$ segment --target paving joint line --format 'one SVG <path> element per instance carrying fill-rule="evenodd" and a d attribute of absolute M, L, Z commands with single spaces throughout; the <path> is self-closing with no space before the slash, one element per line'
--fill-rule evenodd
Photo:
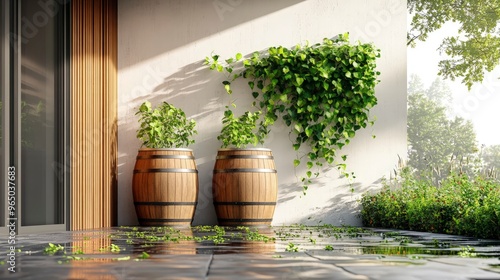
<path fill-rule="evenodd" d="M 342 270 L 347 273 L 358 276 L 367 276 L 363 274 L 358 274 L 348 270 L 345 268 L 341 266 L 337 266 L 336 264 L 328 262 L 325 262 L 321 259 L 315 256 L 310 254 L 308 251 L 304 251 L 305 254 L 321 262 L 322 263 L 330 264 L 331 265 Z"/>
<path fill-rule="evenodd" d="M 432 262 L 438 264 L 442 264 L 454 266 L 458 266 L 462 267 L 464 265 L 460 264 L 450 263 L 445 263 L 433 260 L 434 259 L 430 258 L 425 261 Z M 483 271 L 496 273 L 500 274 L 500 273 L 496 271 L 488 270 L 487 268 L 480 266 L 474 266 L 474 267 Z M 494 280 L 500 280 L 500 278 L 496 279 L 491 279 Z M 486 280 L 491 280 L 488 278 L 483 279 Z M 475 280 L 477 279 L 471 278 L 471 280 Z M 477 280 L 484 280 L 482 279 L 478 278 Z"/>
<path fill-rule="evenodd" d="M 211 254 L 206 269 L 206 271 L 204 279 L 208 279 L 209 274 L 210 272 L 211 266 L 213 262 L 214 256 L 214 254 Z"/>

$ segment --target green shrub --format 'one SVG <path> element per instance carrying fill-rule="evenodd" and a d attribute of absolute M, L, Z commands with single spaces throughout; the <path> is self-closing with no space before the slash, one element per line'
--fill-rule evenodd
<path fill-rule="evenodd" d="M 196 124 L 195 120 L 188 120 L 183 110 L 175 107 L 167 102 L 163 102 L 153 109 L 151 104 L 149 101 L 145 101 L 139 108 L 135 115 L 139 115 L 139 122 L 140 126 L 137 132 L 137 138 L 142 141 L 142 146 L 149 148 L 183 148 L 194 143 L 193 136 L 198 133 L 195 128 Z"/>
<path fill-rule="evenodd" d="M 361 218 L 365 226 L 393 228 L 471 236 L 479 238 L 489 238 L 500 239 L 500 183 L 496 180 L 479 176 L 473 178 L 463 174 L 462 175 L 452 174 L 443 180 L 439 187 L 432 184 L 430 180 L 423 178 L 415 178 L 412 174 L 405 172 L 395 188 L 393 181 L 384 183 L 384 187 L 380 192 L 373 194 L 365 193 L 361 200 L 362 205 Z"/>

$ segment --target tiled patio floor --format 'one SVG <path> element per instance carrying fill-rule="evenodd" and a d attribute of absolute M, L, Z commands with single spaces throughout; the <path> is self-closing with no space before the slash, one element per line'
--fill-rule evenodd
<path fill-rule="evenodd" d="M 55 233 L 17 236 L 15 273 L 9 272 L 7 237 L 0 236 L 1 255 L 0 278 L 5 279 L 385 279 L 481 279 L 485 280 L 500 279 L 500 240 L 480 240 L 456 236 L 414 232 L 322 226 L 293 226 L 289 227 L 233 228 L 198 227 L 192 228 L 140 228 L 126 227 L 76 232 L 59 232 Z"/>

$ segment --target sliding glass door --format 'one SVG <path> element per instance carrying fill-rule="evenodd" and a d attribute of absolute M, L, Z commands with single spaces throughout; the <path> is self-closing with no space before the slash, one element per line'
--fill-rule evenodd
<path fill-rule="evenodd" d="M 7 83 L 8 77 L 8 66 L 7 62 L 8 52 L 8 41 L 4 39 L 8 32 L 7 28 L 8 24 L 8 19 L 5 15 L 8 6 L 5 0 L 0 3 L 0 35 L 2 36 L 2 40 L 0 44 L 0 91 L 1 93 L 0 108 L 0 174 L 1 186 L 3 186 L 0 190 L 0 228 L 5 227 L 6 217 L 6 203 L 7 183 L 5 175 L 6 175 L 7 171 L 5 164 L 9 160 L 7 151 L 5 145 L 7 135 L 5 130 L 7 119 L 7 111 L 4 104 L 8 103 L 6 91 L 8 91 Z"/>
<path fill-rule="evenodd" d="M 66 221 L 67 171 L 68 167 L 66 155 L 69 150 L 67 132 L 68 69 L 67 51 L 68 47 L 67 16 L 66 5 L 58 3 L 63 1 L 48 0 L 40 1 L 20 0 L 22 1 L 2 1 L 2 18 L 8 19 L 2 35 L 3 45 L 7 45 L 7 50 L 2 52 L 3 65 L 7 65 L 9 69 L 2 69 L 2 115 L 7 119 L 2 126 L 2 135 L 9 135 L 8 139 L 2 138 L 2 176 L 9 175 L 8 169 L 15 169 L 16 199 L 15 215 L 19 232 L 51 230 L 66 230 Z M 5 221 L 11 221 L 12 213 L 2 212 Z M 8 203 L 10 194 L 7 189 L 1 202 Z"/>

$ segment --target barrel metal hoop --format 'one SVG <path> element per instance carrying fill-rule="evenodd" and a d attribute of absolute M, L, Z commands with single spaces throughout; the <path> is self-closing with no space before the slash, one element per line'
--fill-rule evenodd
<path fill-rule="evenodd" d="M 154 219 L 142 218 L 138 218 L 139 222 L 190 222 L 193 220 L 191 219 Z"/>
<path fill-rule="evenodd" d="M 272 219 L 227 219 L 219 218 L 217 219 L 221 222 L 272 222 Z"/>
<path fill-rule="evenodd" d="M 138 169 L 140 170 L 135 169 L 134 172 L 135 173 L 198 173 L 198 170 L 196 169 L 191 169 L 171 168 L 156 168 L 154 169 Z"/>
<path fill-rule="evenodd" d="M 188 206 L 197 205 L 197 202 L 134 202 L 134 205 L 144 205 L 149 206 L 147 205 L 154 206 L 181 206 L 186 205 L 184 206 L 190 205 Z"/>
<path fill-rule="evenodd" d="M 137 156 L 136 159 L 195 159 L 195 157 L 194 156 L 182 155 L 143 155 L 141 156 Z"/>
<path fill-rule="evenodd" d="M 141 148 L 140 147 L 139 152 L 160 152 L 170 151 L 168 152 L 193 152 L 193 150 L 188 148 Z"/>
<path fill-rule="evenodd" d="M 213 202 L 214 205 L 240 205 L 244 206 L 255 205 L 269 205 L 273 206 L 276 205 L 276 202 Z"/>
<path fill-rule="evenodd" d="M 232 151 L 239 152 L 256 151 L 267 152 L 271 152 L 272 150 L 268 148 L 221 148 L 217 151 L 228 152 Z"/>
<path fill-rule="evenodd" d="M 278 172 L 274 169 L 270 169 L 252 168 L 240 168 L 236 169 L 214 169 L 213 172 L 214 174 L 219 173 L 276 173 Z"/>
<path fill-rule="evenodd" d="M 274 157 L 273 156 L 263 155 L 220 155 L 222 156 L 217 156 L 216 159 L 274 159 Z"/>

